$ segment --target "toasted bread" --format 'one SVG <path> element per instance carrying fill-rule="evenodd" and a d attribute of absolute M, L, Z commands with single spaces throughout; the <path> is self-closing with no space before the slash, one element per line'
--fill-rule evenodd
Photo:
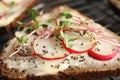
<path fill-rule="evenodd" d="M 120 0 L 110 0 L 110 1 L 113 5 L 119 9 L 120 9 Z"/>
<path fill-rule="evenodd" d="M 26 57 L 20 56 L 16 54 L 9 58 L 7 57 L 10 55 L 15 51 L 13 50 L 16 40 L 15 38 L 14 38 L 7 43 L 2 52 L 0 58 L 0 67 L 2 74 L 6 80 L 91 80 L 94 78 L 100 78 L 112 76 L 119 76 L 120 74 L 120 52 L 114 57 L 112 59 L 105 61 L 95 59 L 89 56 L 86 52 L 82 54 L 72 54 L 68 56 L 61 59 L 52 60 L 48 60 L 34 56 L 28 56 Z M 90 19 L 83 15 L 77 11 L 66 6 L 58 6 L 60 7 L 56 7 L 53 9 L 48 13 L 41 15 L 40 18 L 41 20 L 48 19 L 48 17 L 57 15 L 59 13 L 57 12 L 67 11 L 76 16 L 81 18 L 82 21 L 88 20 L 88 23 L 92 22 L 93 20 Z M 103 29 L 104 33 L 105 34 L 118 42 L 120 41 L 120 37 L 114 33 L 100 25 L 96 23 L 95 24 L 95 25 Z M 35 35 L 29 38 L 31 39 L 27 42 L 32 44 L 28 46 L 33 46 L 33 43 L 30 41 L 36 39 L 36 37 Z M 21 32 L 20 32 L 15 33 L 19 35 L 19 37 L 25 35 L 24 31 L 26 28 Z M 50 46 L 45 46 L 48 48 L 50 48 Z M 42 43 L 44 44 L 44 41 L 40 43 L 42 44 Z M 58 42 L 57 40 L 56 44 Z M 59 51 L 62 52 L 62 51 L 63 50 Z M 44 46 L 42 47 L 45 48 Z M 37 47 L 37 44 L 36 45 Z"/>

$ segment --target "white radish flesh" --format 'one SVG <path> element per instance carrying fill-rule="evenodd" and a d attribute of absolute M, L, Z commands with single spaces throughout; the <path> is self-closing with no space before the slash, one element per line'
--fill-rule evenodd
<path fill-rule="evenodd" d="M 44 39 L 37 38 L 34 43 L 34 49 L 35 53 L 42 57 L 51 59 L 63 57 L 69 54 L 63 47 L 61 40 L 54 36 L 50 37 L 47 39 L 46 39 L 42 38 Z"/>

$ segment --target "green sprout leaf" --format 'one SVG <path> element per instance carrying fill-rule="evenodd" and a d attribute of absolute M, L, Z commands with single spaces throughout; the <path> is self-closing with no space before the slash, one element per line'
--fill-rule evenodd
<path fill-rule="evenodd" d="M 68 21 L 67 21 L 63 20 L 65 21 L 60 21 L 59 24 L 59 26 L 69 26 L 71 23 Z"/>
<path fill-rule="evenodd" d="M 62 27 L 60 26 L 56 26 L 55 25 L 54 30 L 60 29 Z"/>
<path fill-rule="evenodd" d="M 38 22 L 40 21 L 35 20 L 35 24 L 36 28 L 39 28 L 40 23 Z"/>
<path fill-rule="evenodd" d="M 40 15 L 39 14 L 36 10 L 32 9 L 28 11 L 28 15 L 30 16 L 32 20 L 36 21 L 36 17 Z"/>
<path fill-rule="evenodd" d="M 51 23 L 53 20 L 53 18 L 49 18 L 48 21 L 48 23 Z"/>
<path fill-rule="evenodd" d="M 19 43 L 25 43 L 28 39 L 28 38 L 24 36 L 20 38 L 16 36 L 16 40 L 17 39 Z"/>
<path fill-rule="evenodd" d="M 68 19 L 72 18 L 72 14 L 71 14 L 67 11 L 63 11 L 63 12 L 59 14 L 58 18 L 62 18 L 63 16 L 67 17 L 65 18 Z"/>
<path fill-rule="evenodd" d="M 67 47 L 69 48 L 73 46 L 70 42 L 71 41 L 68 35 L 66 34 L 64 34 L 64 33 L 61 29 L 60 34 L 63 38 L 64 38 L 66 46 Z"/>
<path fill-rule="evenodd" d="M 10 4 L 11 7 L 15 6 L 16 4 L 15 0 L 14 2 L 13 0 Z"/>
<path fill-rule="evenodd" d="M 34 29 L 33 27 L 30 27 L 26 29 L 25 32 L 26 33 L 28 34 L 32 32 Z"/>
<path fill-rule="evenodd" d="M 19 21 L 18 20 L 17 25 L 18 23 L 17 30 L 21 30 L 22 26 L 23 28 L 24 23 Z"/>
<path fill-rule="evenodd" d="M 43 28 L 47 28 L 49 26 L 47 24 L 43 24 L 41 25 Z"/>

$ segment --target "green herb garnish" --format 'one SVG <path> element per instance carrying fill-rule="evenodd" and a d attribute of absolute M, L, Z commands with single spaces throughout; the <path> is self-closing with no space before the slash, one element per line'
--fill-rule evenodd
<path fill-rule="evenodd" d="M 18 25 L 17 30 L 21 30 L 22 26 L 23 28 L 24 23 L 19 21 L 17 23 Z"/>
<path fill-rule="evenodd" d="M 59 24 L 59 26 L 69 26 L 71 23 L 68 21 L 67 21 L 63 20 L 65 21 L 60 21 Z"/>
<path fill-rule="evenodd" d="M 71 40 L 67 34 L 64 34 L 64 32 L 61 29 L 60 34 L 64 39 L 65 40 L 66 47 L 70 48 L 71 47 L 74 46 L 70 43 L 70 41 L 73 41 L 72 37 Z M 75 39 L 74 40 L 75 40 Z"/>
<path fill-rule="evenodd" d="M 10 4 L 10 6 L 12 6 L 16 5 L 15 1 L 12 1 Z"/>
<path fill-rule="evenodd" d="M 25 43 L 28 39 L 28 38 L 24 36 L 20 38 L 16 36 L 16 40 L 17 39 L 19 43 Z"/>
<path fill-rule="evenodd" d="M 41 25 L 43 28 L 47 28 L 49 26 L 47 24 L 43 24 Z"/>
<path fill-rule="evenodd" d="M 64 16 L 68 19 L 72 18 L 72 14 L 68 13 L 70 12 L 65 11 L 61 13 L 60 13 L 58 17 L 58 18 L 62 18 Z"/>
<path fill-rule="evenodd" d="M 54 30 L 60 29 L 62 27 L 60 26 L 56 26 L 55 25 Z"/>
<path fill-rule="evenodd" d="M 53 18 L 49 18 L 48 21 L 48 23 L 51 23 L 53 20 Z"/>
<path fill-rule="evenodd" d="M 26 33 L 28 34 L 32 32 L 34 29 L 33 27 L 30 27 L 26 29 L 25 32 Z"/>
<path fill-rule="evenodd" d="M 35 24 L 36 28 L 40 28 L 39 27 L 40 24 L 38 20 L 35 20 Z"/>
<path fill-rule="evenodd" d="M 28 15 L 30 16 L 32 20 L 36 21 L 36 17 L 40 15 L 39 14 L 36 10 L 32 9 L 28 11 Z"/>
<path fill-rule="evenodd" d="M 32 9 L 28 11 L 28 15 L 30 16 L 32 20 L 34 20 L 36 28 L 40 27 L 39 26 L 39 21 L 37 20 L 36 19 L 37 16 L 39 16 L 39 14 L 36 10 Z"/>

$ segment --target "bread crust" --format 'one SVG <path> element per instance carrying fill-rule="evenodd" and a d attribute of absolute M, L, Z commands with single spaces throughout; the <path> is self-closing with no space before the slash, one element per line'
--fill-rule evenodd
<path fill-rule="evenodd" d="M 95 78 L 102 78 L 112 76 L 119 76 L 120 74 L 120 69 L 119 65 L 115 64 L 110 66 L 105 64 L 97 68 L 93 67 L 95 66 L 90 66 L 93 64 L 89 65 L 85 65 L 89 68 L 82 68 L 82 67 L 80 68 L 76 66 L 72 67 L 70 67 L 66 69 L 63 71 L 58 72 L 57 74 L 49 75 L 37 76 L 33 75 L 29 75 L 29 74 L 24 77 L 24 75 L 23 77 L 25 71 L 23 71 L 23 74 L 18 71 L 19 70 L 13 69 L 12 70 L 7 68 L 6 63 L 5 65 L 2 61 L 2 58 L 0 62 L 1 67 L 0 68 L 3 75 L 5 79 L 6 80 L 93 80 Z M 119 41 L 120 41 L 120 37 L 116 34 L 107 29 L 104 30 L 111 34 Z M 52 10 L 62 7 L 68 10 L 74 10 L 65 6 L 59 6 L 50 11 L 54 11 Z M 78 13 L 84 17 L 88 19 L 90 18 L 88 18 L 75 10 L 74 11 Z M 117 58 L 117 61 L 120 62 L 120 58 Z M 4 51 L 4 49 L 2 53 L 3 55 Z M 8 43 L 9 45 L 9 42 Z"/>
<path fill-rule="evenodd" d="M 110 0 L 110 1 L 113 5 L 119 9 L 120 9 L 120 0 Z"/>
<path fill-rule="evenodd" d="M 38 1 L 37 0 L 33 0 L 26 8 L 27 9 L 23 11 L 19 16 L 14 19 L 15 20 L 10 23 L 9 24 L 9 25 L 4 26 L 0 28 L 0 29 L 5 30 L 5 34 L 6 32 L 10 32 L 11 28 L 15 28 L 17 25 L 17 21 L 21 21 L 26 15 L 27 10 L 31 9 Z"/>

